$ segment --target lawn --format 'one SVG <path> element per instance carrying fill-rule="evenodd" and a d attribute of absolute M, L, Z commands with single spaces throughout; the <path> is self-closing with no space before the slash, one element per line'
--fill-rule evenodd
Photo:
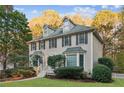
<path fill-rule="evenodd" d="M 37 79 L 22 81 L 12 82 L 8 82 L 2 83 L 1 82 L 0 87 L 123 87 L 124 85 L 124 79 L 114 79 L 114 82 L 110 83 L 93 83 L 83 82 L 79 82 L 64 80 L 56 80 L 44 78 L 37 78 Z"/>

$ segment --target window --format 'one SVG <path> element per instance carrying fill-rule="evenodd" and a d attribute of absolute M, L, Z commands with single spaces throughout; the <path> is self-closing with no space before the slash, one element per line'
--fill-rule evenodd
<path fill-rule="evenodd" d="M 36 50 L 36 42 L 32 42 L 31 45 L 31 51 Z"/>
<path fill-rule="evenodd" d="M 85 38 L 85 34 L 83 33 L 84 34 L 79 34 L 79 41 L 80 45 L 82 43 L 84 43 Z"/>
<path fill-rule="evenodd" d="M 70 46 L 71 44 L 71 36 L 63 36 L 62 39 L 62 46 Z"/>
<path fill-rule="evenodd" d="M 77 56 L 75 55 L 68 55 L 67 58 L 67 66 L 77 66 Z"/>
<path fill-rule="evenodd" d="M 77 34 L 76 37 L 76 45 L 81 44 L 87 44 L 88 42 L 88 33 L 80 33 L 82 34 Z"/>
<path fill-rule="evenodd" d="M 39 51 L 41 49 L 45 49 L 45 41 L 39 41 Z"/>
<path fill-rule="evenodd" d="M 57 48 L 57 39 L 50 39 L 49 42 L 49 48 Z"/>
<path fill-rule="evenodd" d="M 84 55 L 82 54 L 80 54 L 79 59 L 80 66 L 83 67 L 84 63 Z"/>

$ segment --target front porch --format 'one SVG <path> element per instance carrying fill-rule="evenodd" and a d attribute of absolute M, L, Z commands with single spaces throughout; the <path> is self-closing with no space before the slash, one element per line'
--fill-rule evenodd
<path fill-rule="evenodd" d="M 32 66 L 35 70 L 37 74 L 37 76 L 43 77 L 44 75 L 45 77 L 46 71 L 46 67 L 47 67 L 45 63 L 45 60 L 44 55 L 41 51 L 37 51 L 35 52 L 31 55 L 30 56 L 29 58 L 30 62 L 29 64 L 31 68 Z"/>

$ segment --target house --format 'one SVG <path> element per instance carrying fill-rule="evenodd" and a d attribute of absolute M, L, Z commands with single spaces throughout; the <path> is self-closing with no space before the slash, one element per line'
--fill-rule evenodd
<path fill-rule="evenodd" d="M 3 70 L 3 66 L 2 61 L 4 59 L 4 55 L 3 57 L 2 53 L 0 53 L 0 71 Z M 14 68 L 14 64 L 12 63 L 7 63 L 6 65 L 6 69 L 9 69 Z"/>
<path fill-rule="evenodd" d="M 69 18 L 65 17 L 62 24 L 58 29 L 54 29 L 47 25 L 44 25 L 43 30 L 44 28 L 44 31 L 43 36 L 39 39 L 33 40 L 28 42 L 29 48 L 29 53 L 30 65 L 33 66 L 38 66 L 40 69 L 40 71 L 39 71 L 41 74 L 48 69 L 48 65 L 47 63 L 48 57 L 53 55 L 64 54 L 66 58 L 65 65 L 66 66 L 82 66 L 86 72 L 91 73 L 92 73 L 93 66 L 96 64 L 99 57 L 102 57 L 103 53 L 103 42 L 100 36 L 97 32 L 93 27 L 83 26 L 85 25 L 79 25 L 72 22 Z M 36 59 L 33 61 L 31 60 Z"/>

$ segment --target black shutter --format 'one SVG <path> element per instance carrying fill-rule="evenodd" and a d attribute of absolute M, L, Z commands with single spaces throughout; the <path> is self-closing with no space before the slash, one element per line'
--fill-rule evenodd
<path fill-rule="evenodd" d="M 88 42 L 88 33 L 85 33 L 85 44 L 89 43 Z"/>
<path fill-rule="evenodd" d="M 76 45 L 78 45 L 78 34 L 76 34 Z"/>
<path fill-rule="evenodd" d="M 55 39 L 55 48 L 57 48 L 57 39 Z"/>
<path fill-rule="evenodd" d="M 69 44 L 71 47 L 71 36 L 69 36 Z"/>
<path fill-rule="evenodd" d="M 51 40 L 49 40 L 49 48 L 51 48 Z"/>
<path fill-rule="evenodd" d="M 62 37 L 62 48 L 64 45 L 64 37 Z"/>

